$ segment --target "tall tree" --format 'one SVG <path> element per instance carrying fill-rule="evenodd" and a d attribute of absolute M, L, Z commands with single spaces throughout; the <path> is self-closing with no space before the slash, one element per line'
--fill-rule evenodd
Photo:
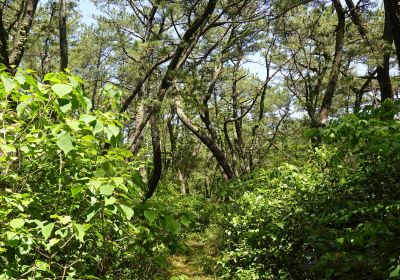
<path fill-rule="evenodd" d="M 1 7 L 0 12 L 0 62 L 7 66 L 10 70 L 12 66 L 18 67 L 22 59 L 28 37 L 29 32 L 32 26 L 32 24 L 39 0 L 24 0 L 22 1 L 3 1 L 0 3 Z"/>
<path fill-rule="evenodd" d="M 340 73 L 340 69 L 342 61 L 343 54 L 344 48 L 345 26 L 345 18 L 346 20 L 345 12 L 339 0 L 333 0 L 332 2 L 336 12 L 338 22 L 336 31 L 335 47 L 335 51 L 333 59 L 332 66 L 327 87 L 323 98 L 321 107 L 319 113 L 319 125 L 324 125 L 328 122 L 329 111 L 332 104 L 332 100 L 336 89 L 336 87 Z"/>
<path fill-rule="evenodd" d="M 60 0 L 59 3 L 59 34 L 60 56 L 60 70 L 63 71 L 68 67 L 68 52 L 67 31 L 67 0 Z"/>

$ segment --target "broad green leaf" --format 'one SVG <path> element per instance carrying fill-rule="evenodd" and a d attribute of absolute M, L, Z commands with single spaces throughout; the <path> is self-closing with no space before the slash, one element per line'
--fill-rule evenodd
<path fill-rule="evenodd" d="M 69 216 L 62 216 L 58 217 L 58 218 L 63 225 L 67 224 L 71 222 L 71 217 Z"/>
<path fill-rule="evenodd" d="M 116 185 L 122 185 L 124 181 L 123 177 L 113 177 L 113 181 L 114 181 Z"/>
<path fill-rule="evenodd" d="M 22 72 L 17 72 L 17 74 L 15 76 L 15 80 L 21 85 L 25 84 L 26 80 L 26 76 L 21 73 Z"/>
<path fill-rule="evenodd" d="M 79 131 L 80 129 L 80 127 L 81 123 L 77 120 L 71 119 L 67 119 L 66 121 L 67 125 L 75 131 Z"/>
<path fill-rule="evenodd" d="M 87 214 L 86 218 L 86 222 L 88 222 L 94 217 L 97 212 L 97 211 L 95 208 L 93 211 L 88 214 Z"/>
<path fill-rule="evenodd" d="M 42 231 L 42 235 L 43 235 L 45 240 L 47 240 L 50 236 L 54 227 L 54 223 L 50 223 L 48 224 L 42 228 L 41 233 Z"/>
<path fill-rule="evenodd" d="M 71 189 L 71 193 L 72 197 L 74 197 L 83 191 L 84 187 L 82 186 L 72 186 Z"/>
<path fill-rule="evenodd" d="M 280 222 L 278 222 L 274 224 L 276 225 L 276 226 L 282 229 L 284 229 L 284 224 Z"/>
<path fill-rule="evenodd" d="M 23 227 L 25 223 L 24 219 L 18 218 L 14 219 L 10 221 L 10 226 L 13 228 L 17 229 Z"/>
<path fill-rule="evenodd" d="M 61 112 L 65 113 L 72 109 L 72 104 L 69 99 L 64 99 L 60 98 L 59 100 L 58 98 L 58 102 Z"/>
<path fill-rule="evenodd" d="M 105 200 L 105 206 L 109 205 L 113 205 L 116 201 L 115 197 L 106 197 Z"/>
<path fill-rule="evenodd" d="M 110 126 L 112 125 L 108 126 L 104 128 L 104 133 L 105 131 L 108 140 L 110 140 L 113 136 L 116 137 L 118 136 L 120 131 L 118 127 L 114 126 Z"/>
<path fill-rule="evenodd" d="M 86 125 L 87 123 L 87 125 L 91 123 L 96 120 L 96 116 L 86 114 L 82 114 L 79 119 L 81 121 L 85 122 Z"/>
<path fill-rule="evenodd" d="M 73 224 L 73 228 L 75 232 L 75 234 L 79 241 L 82 242 L 84 241 L 84 237 L 86 233 L 86 231 L 90 228 L 90 224 L 79 224 L 74 222 Z"/>
<path fill-rule="evenodd" d="M 119 135 L 120 131 L 120 129 L 118 127 L 114 126 L 109 126 L 109 130 L 110 129 L 112 133 L 115 137 Z"/>
<path fill-rule="evenodd" d="M 66 95 L 72 92 L 72 86 L 67 84 L 56 84 L 51 87 L 53 91 L 57 94 L 58 97 L 62 98 Z"/>
<path fill-rule="evenodd" d="M 120 207 L 124 213 L 128 221 L 129 220 L 132 218 L 132 217 L 134 213 L 133 209 L 127 206 L 121 204 Z"/>
<path fill-rule="evenodd" d="M 147 209 L 144 211 L 144 215 L 147 220 L 151 223 L 152 223 L 156 220 L 158 216 L 157 212 L 151 209 Z"/>
<path fill-rule="evenodd" d="M 74 147 L 72 143 L 72 139 L 70 133 L 68 132 L 61 132 L 57 137 L 57 142 L 56 142 L 58 146 L 65 154 L 66 156 L 72 149 L 73 151 Z"/>
<path fill-rule="evenodd" d="M 60 239 L 55 238 L 51 238 L 53 239 L 50 239 L 47 247 L 48 249 L 55 245 L 55 244 L 59 243 Z"/>
<path fill-rule="evenodd" d="M 5 93 L 10 93 L 15 87 L 14 80 L 12 78 L 5 76 L 1 76 L 1 80 L 4 86 L 5 91 L 7 92 Z"/>
<path fill-rule="evenodd" d="M 31 102 L 31 100 L 26 100 L 18 104 L 16 109 L 17 113 L 17 117 L 20 118 L 24 112 L 26 108 Z"/>
<path fill-rule="evenodd" d="M 102 122 L 100 121 L 102 120 L 96 120 L 96 123 L 94 127 L 93 132 L 94 135 L 98 133 L 103 132 L 104 126 Z"/>
<path fill-rule="evenodd" d="M 115 187 L 109 184 L 105 184 L 107 185 L 102 185 L 100 188 L 100 194 L 107 196 L 111 195 L 113 192 L 115 188 Z"/>
<path fill-rule="evenodd" d="M 36 260 L 35 263 L 35 269 L 41 271 L 48 271 L 48 264 L 45 262 L 41 260 Z M 36 277 L 38 273 L 36 271 L 35 279 Z"/>
<path fill-rule="evenodd" d="M 96 169 L 96 170 L 94 174 L 96 177 L 104 177 L 106 173 L 104 169 L 100 168 Z"/>
<path fill-rule="evenodd" d="M 392 278 L 398 278 L 396 277 L 400 276 L 400 265 L 396 265 L 398 266 L 390 273 L 389 277 Z"/>
<path fill-rule="evenodd" d="M 19 239 L 19 237 L 17 233 L 15 232 L 8 231 L 6 232 L 7 240 L 14 240 Z"/>

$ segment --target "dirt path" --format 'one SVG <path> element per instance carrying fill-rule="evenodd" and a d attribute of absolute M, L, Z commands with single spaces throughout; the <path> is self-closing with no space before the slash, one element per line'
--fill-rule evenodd
<path fill-rule="evenodd" d="M 170 256 L 168 260 L 171 266 L 169 272 L 171 276 L 171 280 L 184 280 L 188 279 L 199 280 L 211 280 L 218 279 L 213 275 L 215 258 L 218 252 L 218 249 L 214 241 L 207 239 L 202 241 L 200 236 L 192 236 L 185 241 L 188 250 L 185 253 L 177 254 Z"/>

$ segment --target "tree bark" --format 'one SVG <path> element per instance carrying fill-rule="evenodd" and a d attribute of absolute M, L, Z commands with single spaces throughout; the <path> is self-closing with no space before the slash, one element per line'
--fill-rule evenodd
<path fill-rule="evenodd" d="M 340 68 L 342 60 L 344 43 L 345 27 L 345 12 L 339 0 L 332 0 L 333 4 L 337 14 L 338 22 L 336 33 L 335 52 L 332 66 L 326 91 L 324 96 L 319 114 L 319 125 L 325 125 L 328 120 L 329 112 L 332 102 L 340 72 Z"/>
<path fill-rule="evenodd" d="M 8 47 L 8 34 L 5 28 L 3 22 L 3 18 L 4 8 L 3 6 L 1 10 L 0 8 L 0 64 L 4 64 L 7 68 L 10 68 L 9 60 Z"/>
<path fill-rule="evenodd" d="M 392 34 L 396 50 L 396 54 L 398 63 L 400 68 L 400 8 L 399 4 L 400 4 L 398 0 L 384 0 L 384 5 L 388 7 L 387 11 L 389 15 L 389 19 L 392 31 Z M 385 8 L 385 12 L 386 14 L 386 10 Z"/>
<path fill-rule="evenodd" d="M 393 92 L 390 75 L 389 70 L 390 72 L 390 47 L 393 42 L 393 29 L 391 23 L 389 13 L 390 15 L 390 5 L 388 5 L 388 1 L 384 0 L 385 16 L 384 25 L 383 40 L 387 45 L 384 51 L 383 60 L 382 65 L 378 66 L 377 75 L 378 82 L 380 87 L 381 95 L 381 102 L 387 99 L 393 99 Z"/>
<path fill-rule="evenodd" d="M 60 0 L 59 5 L 59 33 L 60 55 L 60 70 L 63 71 L 68 67 L 68 52 L 67 31 L 67 12 L 66 1 L 68 0 Z"/>
<path fill-rule="evenodd" d="M 145 201 L 151 198 L 153 195 L 161 178 L 162 168 L 162 158 L 160 138 L 160 132 L 158 124 L 159 119 L 158 118 L 158 114 L 153 114 L 151 117 L 151 134 L 153 154 L 153 169 L 151 177 L 148 183 L 148 189 L 145 195 L 144 200 Z"/>
<path fill-rule="evenodd" d="M 14 37 L 13 44 L 13 48 L 9 56 L 9 64 L 10 66 L 14 65 L 18 67 L 22 59 L 24 52 L 26 43 L 28 36 L 29 31 L 30 31 L 36 10 L 37 6 L 39 0 L 27 0 L 26 5 L 23 12 L 17 25 L 17 29 Z"/>

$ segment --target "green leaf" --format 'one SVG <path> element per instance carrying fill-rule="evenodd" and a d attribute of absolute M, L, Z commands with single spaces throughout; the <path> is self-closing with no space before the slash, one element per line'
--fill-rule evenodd
<path fill-rule="evenodd" d="M 26 100 L 18 104 L 16 109 L 17 113 L 17 117 L 20 118 L 24 112 L 26 108 L 31 102 L 31 100 Z"/>
<path fill-rule="evenodd" d="M 123 177 L 114 177 L 113 180 L 117 186 L 122 185 L 124 181 Z"/>
<path fill-rule="evenodd" d="M 344 239 L 342 236 L 341 238 L 337 238 L 336 240 L 337 244 L 342 245 L 343 245 L 345 240 Z"/>
<path fill-rule="evenodd" d="M 276 226 L 282 229 L 284 229 L 284 224 L 280 222 L 278 222 L 274 224 L 276 225 Z"/>
<path fill-rule="evenodd" d="M 75 234 L 79 241 L 82 242 L 84 241 L 84 237 L 86 233 L 86 231 L 92 226 L 89 224 L 80 224 L 73 222 L 73 228 L 75 232 Z"/>
<path fill-rule="evenodd" d="M 157 212 L 151 209 L 147 209 L 144 211 L 144 215 L 147 220 L 151 223 L 152 223 L 156 220 L 158 216 Z"/>
<path fill-rule="evenodd" d="M 71 104 L 70 100 L 66 99 L 60 99 L 62 98 L 58 99 L 58 102 L 61 112 L 65 113 L 70 110 L 72 109 L 72 102 Z"/>
<path fill-rule="evenodd" d="M 88 214 L 87 214 L 86 218 L 86 222 L 88 222 L 94 217 L 97 212 L 97 211 L 95 208 L 93 211 Z"/>
<path fill-rule="evenodd" d="M 105 184 L 107 185 L 102 185 L 100 188 L 100 194 L 107 196 L 111 195 L 113 192 L 115 188 L 115 187 L 109 184 Z"/>
<path fill-rule="evenodd" d="M 165 219 L 166 227 L 170 232 L 174 234 L 178 234 L 181 228 L 180 224 L 179 224 L 172 215 L 170 215 L 166 216 Z"/>
<path fill-rule="evenodd" d="M 50 236 L 54 227 L 54 223 L 50 223 L 48 224 L 42 228 L 42 235 L 43 235 L 45 240 L 47 240 Z"/>
<path fill-rule="evenodd" d="M 103 131 L 104 127 L 103 123 L 100 120 L 96 120 L 96 122 L 95 126 L 93 130 L 93 133 L 94 135 Z"/>
<path fill-rule="evenodd" d="M 14 219 L 10 221 L 10 226 L 13 228 L 17 229 L 22 227 L 25 223 L 24 219 L 18 218 Z"/>
<path fill-rule="evenodd" d="M 86 125 L 87 123 L 87 125 L 96 120 L 96 117 L 91 115 L 86 114 L 82 114 L 79 119 L 81 121 L 85 122 Z"/>
<path fill-rule="evenodd" d="M 59 243 L 60 239 L 54 238 L 50 239 L 50 240 L 47 247 L 50 248 L 56 244 Z"/>
<path fill-rule="evenodd" d="M 128 221 L 129 220 L 132 218 L 132 217 L 134 213 L 133 209 L 127 206 L 121 204 L 120 207 L 125 215 Z"/>
<path fill-rule="evenodd" d="M 69 127 L 75 131 L 79 131 L 80 129 L 80 124 L 81 124 L 78 120 L 70 119 L 66 119 L 66 122 Z"/>
<path fill-rule="evenodd" d="M 73 143 L 72 145 L 72 140 L 71 136 L 69 132 L 61 132 L 57 137 L 57 142 L 56 142 L 59 148 L 67 155 L 69 151 L 73 150 L 74 148 Z"/>
<path fill-rule="evenodd" d="M 116 201 L 117 200 L 113 197 L 111 197 L 107 198 L 106 196 L 105 201 L 105 206 L 109 205 L 113 205 Z"/>
<path fill-rule="evenodd" d="M 62 98 L 66 95 L 72 92 L 72 86 L 67 84 L 56 84 L 51 87 L 51 88 L 57 95 L 58 97 Z"/>
<path fill-rule="evenodd" d="M 82 186 L 72 186 L 71 189 L 71 193 L 72 197 L 74 197 L 83 191 L 84 187 Z"/>
<path fill-rule="evenodd" d="M 397 278 L 400 274 L 400 264 L 398 265 L 397 266 L 390 274 L 389 277 L 392 278 Z"/>
<path fill-rule="evenodd" d="M 105 127 L 104 131 L 106 134 L 108 140 L 110 140 L 113 136 L 117 137 L 119 135 L 120 131 L 118 127 L 114 126 L 109 126 Z"/>
<path fill-rule="evenodd" d="M 12 78 L 5 76 L 1 76 L 1 80 L 4 86 L 5 91 L 7 92 L 5 93 L 10 93 L 15 87 L 14 80 Z"/>
<path fill-rule="evenodd" d="M 58 217 L 60 221 L 63 225 L 67 224 L 71 222 L 71 217 L 69 216 L 62 216 Z"/>

